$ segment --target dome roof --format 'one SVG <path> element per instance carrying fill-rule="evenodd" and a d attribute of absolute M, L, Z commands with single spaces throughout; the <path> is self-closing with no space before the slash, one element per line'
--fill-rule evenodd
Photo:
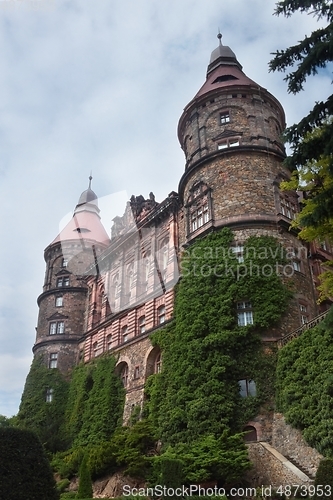
<path fill-rule="evenodd" d="M 97 196 L 91 188 L 89 187 L 88 189 L 81 193 L 78 203 L 78 205 L 81 205 L 87 203 L 94 202 L 97 206 L 98 204 L 98 200 Z"/>
<path fill-rule="evenodd" d="M 239 63 L 235 54 L 230 48 L 230 47 L 222 45 L 221 38 L 222 40 L 222 36 L 219 32 L 218 36 L 219 42 L 219 46 L 215 49 L 213 51 L 211 55 L 210 62 L 208 66 L 207 72 L 207 76 L 215 69 L 219 66 L 222 65 L 235 66 L 242 70 L 241 64 Z"/>

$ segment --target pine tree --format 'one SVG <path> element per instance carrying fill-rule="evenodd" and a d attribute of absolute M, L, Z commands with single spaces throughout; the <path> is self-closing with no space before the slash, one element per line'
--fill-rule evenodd
<path fill-rule="evenodd" d="M 298 123 L 288 128 L 285 133 L 285 140 L 291 144 L 292 153 L 287 159 L 287 164 L 291 171 L 297 172 L 300 167 L 315 164 L 324 160 L 328 162 L 326 177 L 328 181 L 325 186 L 321 185 L 321 189 L 314 183 L 308 194 L 312 201 L 312 211 L 307 213 L 303 220 L 303 226 L 317 228 L 333 219 L 333 212 L 333 94 L 330 94 L 325 101 L 316 102 L 309 114 Z M 320 69 L 324 69 L 333 59 L 333 6 L 331 1 L 325 0 L 284 0 L 277 2 L 275 13 L 289 17 L 297 11 L 314 15 L 319 20 L 326 20 L 327 26 L 317 29 L 296 44 L 284 50 L 278 50 L 270 62 L 270 71 L 285 71 L 290 70 L 285 77 L 288 87 L 288 92 L 296 94 L 303 90 L 303 86 L 309 76 L 317 74 Z M 320 128 L 320 133 L 314 133 Z"/>

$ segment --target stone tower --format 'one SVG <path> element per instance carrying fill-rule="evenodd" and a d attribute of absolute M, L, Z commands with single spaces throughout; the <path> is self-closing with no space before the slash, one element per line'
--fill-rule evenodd
<path fill-rule="evenodd" d="M 223 45 L 219 34 L 219 46 L 212 52 L 205 83 L 185 108 L 180 119 L 178 129 L 179 140 L 186 157 L 185 171 L 179 182 L 179 197 L 183 204 L 183 223 L 179 230 L 181 245 L 187 245 L 210 231 L 229 226 L 234 232 L 234 251 L 241 262 L 243 243 L 248 237 L 266 235 L 276 237 L 290 252 L 290 273 L 299 292 L 291 306 L 289 317 L 282 329 L 271 335 L 277 337 L 299 326 L 300 321 L 306 321 L 317 314 L 313 293 L 311 273 L 308 263 L 306 249 L 298 239 L 295 232 L 289 231 L 291 222 L 298 209 L 298 197 L 296 192 L 280 191 L 280 182 L 289 178 L 290 174 L 284 165 L 285 151 L 281 138 L 285 125 L 285 115 L 282 106 L 273 95 L 245 75 L 232 49 Z"/>
<path fill-rule="evenodd" d="M 91 188 L 91 177 L 88 189 L 82 193 L 76 206 L 72 219 L 45 250 L 46 271 L 43 292 L 37 299 L 39 308 L 38 323 L 36 330 L 36 340 L 33 350 L 35 357 L 42 354 L 45 364 L 51 368 L 58 368 L 61 372 L 65 373 L 78 362 L 78 341 L 83 335 L 86 330 L 87 317 L 90 311 L 88 305 L 93 305 L 86 282 L 88 269 L 94 265 L 99 255 L 107 246 L 110 240 L 100 220 L 97 197 Z"/>

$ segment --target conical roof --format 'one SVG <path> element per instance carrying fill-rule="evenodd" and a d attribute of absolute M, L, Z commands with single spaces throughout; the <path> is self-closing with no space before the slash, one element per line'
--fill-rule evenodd
<path fill-rule="evenodd" d="M 89 187 L 80 195 L 78 203 L 75 208 L 73 216 L 69 222 L 61 231 L 51 244 L 61 241 L 78 240 L 82 241 L 82 240 L 96 244 L 104 244 L 106 245 L 111 241 L 100 219 L 97 196 L 91 188 L 91 182 L 92 178 L 90 177 Z"/>

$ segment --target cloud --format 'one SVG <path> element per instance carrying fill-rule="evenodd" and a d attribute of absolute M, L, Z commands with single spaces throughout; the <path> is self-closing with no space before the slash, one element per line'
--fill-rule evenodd
<path fill-rule="evenodd" d="M 98 0 L 58 0 L 53 2 L 21 0 L 15 2 L 0 1 L 0 193 L 2 215 L 0 227 L 2 269 L 0 294 L 0 355 L 12 360 L 12 365 L 4 363 L 1 374 L 4 386 L 11 387 L 14 367 L 19 367 L 16 382 L 23 387 L 34 340 L 38 311 L 35 298 L 41 293 L 45 269 L 42 251 L 58 234 L 60 218 L 74 209 L 81 192 L 87 188 L 89 173 L 93 171 L 93 189 L 100 198 L 125 189 L 129 196 L 154 192 L 158 201 L 162 201 L 172 190 L 177 190 L 179 180 L 184 170 L 184 156 L 177 139 L 177 124 L 183 109 L 204 82 L 211 51 L 217 46 L 217 28 L 221 29 L 224 44 L 232 47 L 248 76 L 276 96 L 285 108 L 289 125 L 298 120 L 311 108 L 312 104 L 330 92 L 330 76 L 322 73 L 309 80 L 305 92 L 295 97 L 289 95 L 281 73 L 268 73 L 268 62 L 276 49 L 289 47 L 318 26 L 312 16 L 298 14 L 290 19 L 273 16 L 274 3 L 263 0 L 212 0 L 205 2 L 190 0 L 159 2 L 152 0 Z M 13 407 L 15 398 L 19 404 L 17 384 L 12 392 L 5 392 Z M 8 410 L 4 399 L 0 405 L 0 414 Z M 112 222 L 103 215 L 105 226 L 108 230 Z"/>

